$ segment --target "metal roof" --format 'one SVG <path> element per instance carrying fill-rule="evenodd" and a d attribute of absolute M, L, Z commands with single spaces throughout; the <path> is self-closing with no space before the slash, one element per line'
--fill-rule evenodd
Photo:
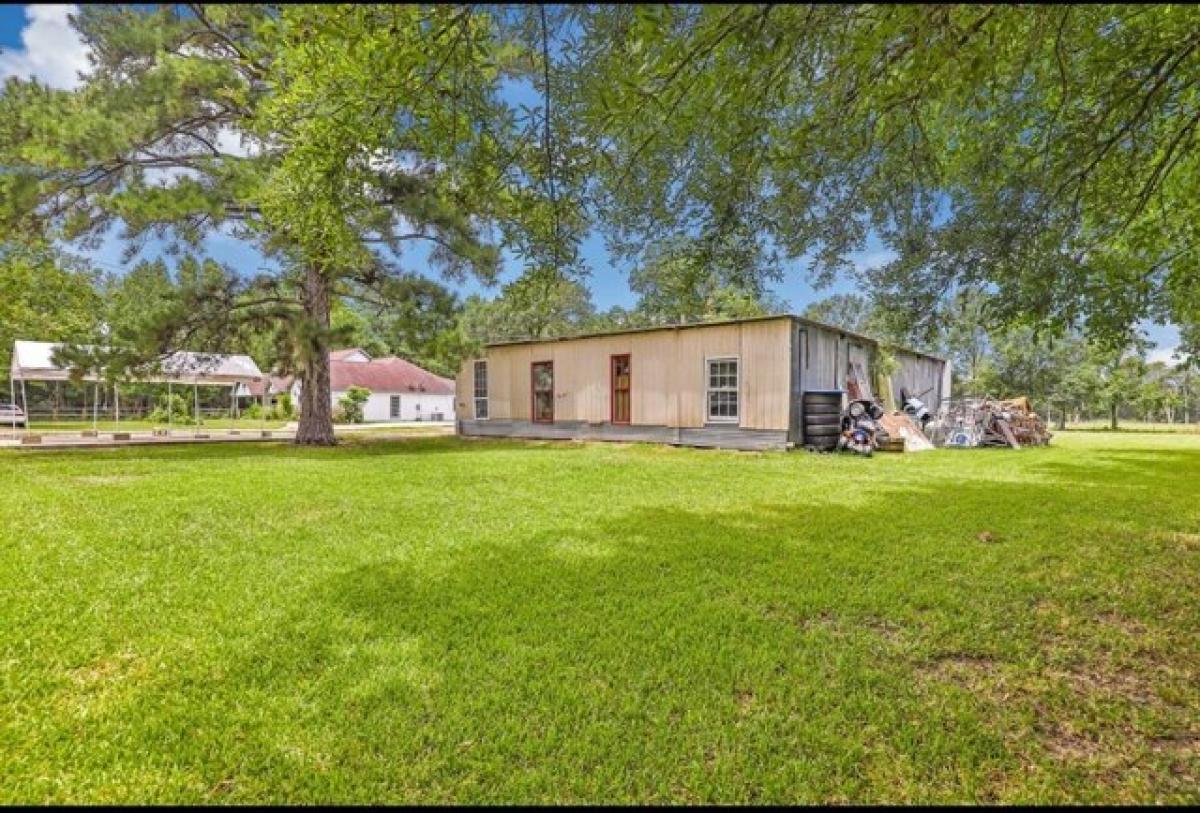
<path fill-rule="evenodd" d="M 356 349 L 331 352 L 330 370 L 332 391 L 343 391 L 352 386 L 364 387 L 374 393 L 404 393 L 419 392 L 435 395 L 449 395 L 454 393 L 454 383 L 438 376 L 404 359 L 397 357 L 390 357 L 362 362 L 346 360 Z"/>
<path fill-rule="evenodd" d="M 179 351 L 164 356 L 155 366 L 133 376 L 137 381 L 164 383 L 230 384 L 262 380 L 263 375 L 252 358 L 243 354 L 234 355 Z M 10 377 L 14 380 L 51 381 L 71 379 L 70 370 L 55 363 L 53 357 L 56 350 L 65 345 L 58 343 L 17 340 L 14 344 Z M 96 381 L 102 377 L 89 370 L 81 376 L 81 380 Z"/>
<path fill-rule="evenodd" d="M 587 333 L 537 339 L 525 339 L 498 341 L 485 344 L 485 348 L 577 340 L 655 331 L 706 328 L 764 321 L 787 319 L 820 329 L 851 337 L 877 345 L 883 343 L 878 339 L 833 325 L 826 324 L 803 316 L 785 313 L 769 315 L 718 320 L 714 321 L 661 325 Z M 932 354 L 897 345 L 896 349 L 907 354 L 928 358 L 944 363 L 947 359 Z"/>

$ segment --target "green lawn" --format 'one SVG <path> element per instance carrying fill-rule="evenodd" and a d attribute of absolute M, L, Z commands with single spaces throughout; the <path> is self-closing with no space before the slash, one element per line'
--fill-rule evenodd
<path fill-rule="evenodd" d="M 1176 423 L 1131 421 L 1120 420 L 1118 424 L 1117 432 L 1134 432 L 1138 433 L 1155 432 L 1200 433 L 1200 423 Z M 1092 431 L 1111 432 L 1110 423 L 1106 420 L 1067 424 L 1067 431 Z"/>
<path fill-rule="evenodd" d="M 253 444 L 76 452 L 0 451 L 0 802 L 956 802 L 1200 802 L 1200 436 L 1067 433 L 1043 450 L 949 450 L 866 459 L 779 453 L 756 454 L 622 445 L 362 438 L 332 451 Z"/>

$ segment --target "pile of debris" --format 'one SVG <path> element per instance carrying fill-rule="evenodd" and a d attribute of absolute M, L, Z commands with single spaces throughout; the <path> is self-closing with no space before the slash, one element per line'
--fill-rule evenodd
<path fill-rule="evenodd" d="M 1027 397 L 1021 397 L 1008 400 L 984 398 L 953 399 L 928 428 L 930 437 L 935 445 L 962 448 L 985 446 L 1008 446 L 1015 449 L 1024 446 L 1047 445 L 1052 437 L 1041 417 L 1032 409 Z"/>
<path fill-rule="evenodd" d="M 904 411 L 887 412 L 878 402 L 868 399 L 851 400 L 842 416 L 841 433 L 836 446 L 838 451 L 847 451 L 870 457 L 874 450 L 889 451 L 920 451 L 934 448 L 921 427 L 931 419 L 928 412 L 919 401 L 906 402 Z"/>

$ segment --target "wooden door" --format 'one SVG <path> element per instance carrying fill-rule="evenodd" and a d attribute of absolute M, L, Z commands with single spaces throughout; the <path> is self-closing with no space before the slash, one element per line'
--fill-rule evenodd
<path fill-rule="evenodd" d="M 531 363 L 531 414 L 533 422 L 542 422 L 549 423 L 554 421 L 554 396 L 553 361 Z"/>
<path fill-rule="evenodd" d="M 631 420 L 631 373 L 630 358 L 628 354 L 611 356 L 611 422 L 615 424 L 629 424 Z"/>

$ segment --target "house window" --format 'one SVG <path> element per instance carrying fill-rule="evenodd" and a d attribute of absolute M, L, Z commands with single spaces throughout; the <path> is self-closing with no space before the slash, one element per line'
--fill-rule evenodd
<path fill-rule="evenodd" d="M 533 422 L 554 422 L 554 390 L 553 362 L 534 362 L 531 367 L 532 417 Z"/>
<path fill-rule="evenodd" d="M 474 414 L 476 419 L 488 419 L 488 398 L 487 361 L 480 360 L 474 363 L 473 383 L 474 395 Z"/>
<path fill-rule="evenodd" d="M 738 390 L 739 362 L 738 358 L 718 358 L 707 360 L 707 419 L 711 422 L 724 422 L 737 423 L 739 416 Z"/>
<path fill-rule="evenodd" d="M 390 398 L 390 416 L 392 419 L 396 419 L 400 417 L 400 395 L 392 395 Z"/>

